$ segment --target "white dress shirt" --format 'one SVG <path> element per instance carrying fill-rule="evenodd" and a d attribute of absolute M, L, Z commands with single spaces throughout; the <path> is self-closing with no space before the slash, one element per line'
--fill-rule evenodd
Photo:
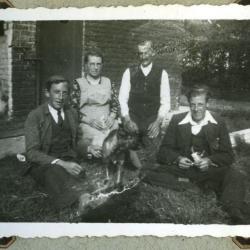
<path fill-rule="evenodd" d="M 49 111 L 53 118 L 56 123 L 58 123 L 58 112 L 57 114 L 58 111 L 50 105 L 48 103 L 48 107 Z M 65 116 L 64 111 L 65 110 L 61 109 L 61 114 L 63 121 L 65 118 Z"/>
<path fill-rule="evenodd" d="M 158 112 L 158 117 L 164 118 L 166 116 L 170 109 L 170 93 L 169 80 L 167 72 L 164 69 L 162 72 L 160 90 L 160 106 Z M 131 87 L 130 76 L 130 72 L 129 68 L 127 68 L 124 73 L 122 78 L 120 90 L 119 95 L 119 101 L 121 109 L 121 115 L 124 117 L 128 115 L 129 115 L 129 110 L 128 103 L 129 95 Z M 143 73 L 146 77 L 149 74 L 152 68 L 152 63 L 145 67 L 141 66 L 140 66 Z"/>
<path fill-rule="evenodd" d="M 178 125 L 181 125 L 189 123 L 191 124 L 191 130 L 193 135 L 197 135 L 199 133 L 203 126 L 207 125 L 209 121 L 210 122 L 214 124 L 217 124 L 217 122 L 208 110 L 206 110 L 204 119 L 202 120 L 198 123 L 193 120 L 191 114 L 191 112 L 188 112 L 188 113 L 183 120 L 178 123 Z"/>

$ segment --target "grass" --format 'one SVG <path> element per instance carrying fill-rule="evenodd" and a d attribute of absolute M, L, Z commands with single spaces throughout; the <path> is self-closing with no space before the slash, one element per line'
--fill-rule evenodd
<path fill-rule="evenodd" d="M 193 224 L 229 224 L 230 220 L 227 213 L 223 211 L 213 191 L 204 194 L 200 189 L 191 184 L 181 191 L 170 190 L 159 186 L 153 186 L 145 183 L 141 183 L 135 187 L 121 194 L 112 196 L 107 202 L 92 210 L 82 218 L 82 222 L 127 222 L 150 223 L 170 223 Z M 1 160 L 0 161 L 0 222 L 74 222 L 72 215 L 73 208 L 67 208 L 62 211 L 57 211 L 53 206 L 49 198 L 34 182 L 30 176 L 22 176 L 25 166 L 16 159 L 14 155 Z M 236 158 L 234 167 L 241 171 L 246 175 L 250 175 L 250 146 L 240 142 L 235 150 Z M 91 164 L 87 162 L 86 164 L 88 171 L 88 180 L 85 184 L 97 188 L 105 177 L 104 169 L 97 163 Z M 229 127 L 234 130 L 238 129 L 238 120 L 239 116 L 227 116 Z M 135 177 L 135 172 L 126 169 L 125 174 L 127 179 Z M 250 187 L 246 196 L 246 209 L 248 209 L 250 204 Z M 149 151 L 146 156 L 140 153 L 140 157 L 145 164 L 147 161 Z M 244 118 L 244 126 L 249 127 L 248 122 L 248 118 Z"/>
<path fill-rule="evenodd" d="M 0 221 L 5 222 L 75 222 L 73 215 L 73 213 L 76 208 L 75 206 L 67 208 L 61 211 L 57 211 L 52 205 L 53 201 L 40 189 L 29 175 L 24 175 L 25 169 L 25 165 L 17 160 L 15 156 L 11 156 L 0 160 L 1 171 L 0 180 Z M 90 189 L 95 190 L 102 186 L 103 181 L 105 177 L 105 172 L 99 163 L 85 163 L 88 170 L 88 180 L 82 184 Z M 124 173 L 126 180 L 132 179 L 135 175 L 134 171 L 129 170 Z M 88 216 L 85 221 L 90 220 Z"/>
<path fill-rule="evenodd" d="M 20 164 L 15 157 L 9 157 L 1 160 L 0 194 L 1 199 L 0 204 L 0 221 L 3 222 L 9 222 L 7 221 L 16 222 L 49 221 L 53 222 L 58 220 L 60 216 L 58 212 L 52 207 L 46 194 L 37 188 L 33 180 L 29 177 L 23 176 L 24 165 Z"/>
<path fill-rule="evenodd" d="M 205 195 L 197 188 L 191 187 L 183 192 L 168 190 L 164 188 L 142 183 L 135 188 L 120 195 L 114 196 L 105 204 L 93 210 L 83 218 L 83 221 L 90 222 L 116 222 L 173 223 L 196 224 L 227 223 L 228 221 L 227 214 L 222 211 L 213 192 Z M 13 157 L 9 157 L 1 160 L 0 191 L 0 222 L 72 222 L 71 211 L 71 207 L 59 212 L 53 207 L 48 196 L 40 190 L 29 176 L 22 176 L 24 166 Z M 101 173 L 98 179 L 101 180 Z"/>

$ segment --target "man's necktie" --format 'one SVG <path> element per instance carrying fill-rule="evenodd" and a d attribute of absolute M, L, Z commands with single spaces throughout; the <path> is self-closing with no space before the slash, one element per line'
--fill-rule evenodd
<path fill-rule="evenodd" d="M 57 122 L 58 126 L 62 127 L 63 121 L 62 115 L 61 114 L 61 110 L 57 110 L 58 120 L 58 124 Z"/>

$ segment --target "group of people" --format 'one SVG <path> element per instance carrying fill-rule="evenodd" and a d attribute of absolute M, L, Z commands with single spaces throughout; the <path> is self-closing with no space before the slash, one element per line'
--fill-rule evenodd
<path fill-rule="evenodd" d="M 109 78 L 102 76 L 102 70 L 104 59 L 101 53 L 97 51 L 91 51 L 86 54 L 84 59 L 85 69 L 83 76 L 75 80 L 72 85 L 62 76 L 51 76 L 47 82 L 45 91 L 48 101 L 29 113 L 25 124 L 26 150 L 27 158 L 30 164 L 30 174 L 51 195 L 56 206 L 62 208 L 77 202 L 81 203 L 82 199 L 86 195 L 80 187 L 84 177 L 85 169 L 80 163 L 80 159 L 90 156 L 94 158 L 102 158 L 102 143 L 110 132 L 119 129 L 118 118 L 121 118 L 122 126 L 129 134 L 137 136 L 144 146 L 156 151 L 155 156 L 161 167 L 148 171 L 144 179 L 146 182 L 171 188 L 178 187 L 181 182 L 192 182 L 202 187 L 209 187 L 216 191 L 226 209 L 238 224 L 242 218 L 241 209 L 244 191 L 243 177 L 237 172 L 230 169 L 233 159 L 233 152 L 226 126 L 222 119 L 206 110 L 210 92 L 206 86 L 193 86 L 187 95 L 191 111 L 173 116 L 163 138 L 159 149 L 153 146 L 155 141 L 160 142 L 163 121 L 169 116 L 170 106 L 170 91 L 168 73 L 162 66 L 154 62 L 155 52 L 151 41 L 144 41 L 137 46 L 140 63 L 126 69 L 122 77 L 119 96 Z"/>

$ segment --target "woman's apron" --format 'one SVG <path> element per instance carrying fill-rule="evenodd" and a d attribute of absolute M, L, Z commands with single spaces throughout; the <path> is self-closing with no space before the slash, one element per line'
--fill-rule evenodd
<path fill-rule="evenodd" d="M 111 87 L 111 84 L 109 79 L 105 77 L 102 77 L 100 83 L 96 85 L 92 85 L 85 79 L 87 78 L 82 78 L 77 80 L 79 84 L 81 92 L 80 109 L 81 114 L 82 112 L 83 117 L 86 117 L 91 120 L 92 119 L 98 120 L 104 123 L 106 119 L 110 114 Z M 78 143 L 78 147 L 85 147 L 90 145 L 102 147 L 103 142 L 107 135 L 113 130 L 118 128 L 118 123 L 116 119 L 115 122 L 111 128 L 107 129 L 98 130 L 85 123 L 81 122 L 79 126 L 80 137 Z"/>

